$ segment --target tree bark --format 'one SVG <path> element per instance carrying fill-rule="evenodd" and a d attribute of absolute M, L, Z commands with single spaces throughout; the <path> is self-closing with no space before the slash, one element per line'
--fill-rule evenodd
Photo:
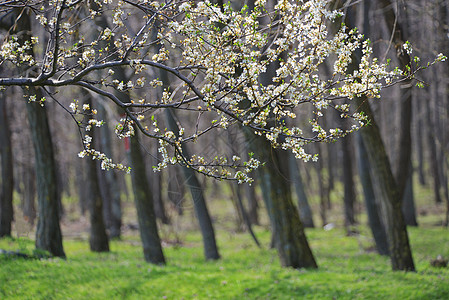
<path fill-rule="evenodd" d="M 156 218 L 160 220 L 163 224 L 170 224 L 170 220 L 166 212 L 165 205 L 163 198 L 162 187 L 162 172 L 154 172 L 150 170 L 147 175 L 148 175 L 153 192 L 153 200 L 155 210 Z"/>
<path fill-rule="evenodd" d="M 351 137 L 347 136 L 341 140 L 343 159 L 342 158 L 343 169 L 344 200 L 344 206 L 345 226 L 349 232 L 349 227 L 355 224 L 354 208 L 355 202 L 355 189 L 353 177 L 352 161 L 353 157 L 351 153 Z"/>
<path fill-rule="evenodd" d="M 36 248 L 47 251 L 54 256 L 65 257 L 62 242 L 62 236 L 59 221 L 59 202 L 57 189 L 56 168 L 53 151 L 53 146 L 45 107 L 43 107 L 38 103 L 27 103 L 26 107 L 35 153 L 35 169 L 37 181 L 38 201 L 38 221 L 36 233 Z M 37 99 L 43 98 L 41 91 L 30 88 L 26 91 L 30 94 L 34 93 Z"/>
<path fill-rule="evenodd" d="M 101 196 L 98 177 L 97 170 L 98 160 L 92 160 L 89 156 L 88 160 L 86 173 L 87 181 L 88 198 L 87 200 L 89 209 L 90 217 L 90 233 L 89 242 L 91 251 L 98 252 L 109 252 L 109 242 L 108 237 L 106 233 L 105 225 L 103 215 L 103 200 Z"/>
<path fill-rule="evenodd" d="M 314 228 L 313 215 L 306 195 L 305 190 L 300 172 L 297 163 L 296 159 L 292 153 L 288 153 L 289 164 L 289 168 L 291 181 L 294 186 L 298 200 L 298 209 L 300 218 L 306 228 Z"/>
<path fill-rule="evenodd" d="M 86 199 L 89 210 L 90 220 L 90 233 L 89 242 L 91 251 L 98 252 L 109 252 L 109 242 L 106 230 L 103 213 L 103 200 L 100 189 L 98 174 L 98 160 L 95 160 L 90 157 L 86 157 L 86 187 L 87 191 L 86 195 L 87 199 Z M 96 129 L 92 128 L 90 132 L 85 132 L 85 134 L 89 134 L 93 139 L 92 143 L 96 142 Z M 92 107 L 92 100 L 88 93 L 84 92 L 85 99 L 86 99 L 84 103 Z M 91 147 L 95 149 L 95 146 Z"/>
<path fill-rule="evenodd" d="M 162 249 L 161 242 L 158 231 L 154 209 L 152 196 L 148 182 L 143 155 L 142 155 L 138 138 L 138 131 L 136 128 L 134 137 L 130 138 L 130 151 L 129 153 L 132 170 L 131 174 L 135 203 L 138 216 L 139 228 L 145 260 L 154 264 L 165 264 L 165 258 Z"/>
<path fill-rule="evenodd" d="M 274 246 L 276 247 L 282 266 L 286 267 L 301 268 L 317 268 L 316 262 L 308 243 L 298 211 L 294 205 L 292 200 L 290 186 L 288 179 L 288 161 L 281 159 L 287 157 L 285 151 L 277 149 L 273 149 L 268 141 L 263 137 L 255 137 L 253 144 L 256 155 L 267 164 L 262 169 L 258 171 L 265 203 L 269 216 L 273 234 Z"/>
<path fill-rule="evenodd" d="M 100 171 L 99 178 L 104 181 L 103 187 L 103 191 L 105 202 L 105 217 L 107 226 L 109 230 L 109 238 L 120 238 L 122 221 L 121 200 L 121 196 L 120 186 L 118 183 L 118 179 L 115 170 L 109 170 L 107 171 Z M 103 125 L 100 129 L 100 136 L 101 148 L 107 157 L 113 157 L 111 136 L 110 129 L 108 125 L 108 117 L 103 103 L 99 103 L 98 110 L 99 117 L 106 122 Z"/>
<path fill-rule="evenodd" d="M 317 176 L 319 194 L 320 202 L 320 216 L 322 224 L 324 227 L 327 223 L 327 210 L 329 207 L 330 200 L 329 199 L 329 188 L 325 185 L 323 177 L 323 163 L 322 159 L 319 159 L 317 163 L 315 164 L 315 168 Z M 316 150 L 317 148 L 317 153 L 320 157 L 322 152 L 321 149 L 321 145 L 317 145 Z"/>
<path fill-rule="evenodd" d="M 38 201 L 38 221 L 36 233 L 36 248 L 42 250 L 47 251 L 54 256 L 65 257 L 62 242 L 62 236 L 59 222 L 60 210 L 57 187 L 56 168 L 51 132 L 49 126 L 46 107 L 36 102 L 26 103 L 27 114 L 35 153 L 35 168 L 37 181 Z M 18 36 L 18 41 L 22 44 L 31 39 L 31 24 L 29 14 L 30 10 L 20 11 L 15 11 L 17 18 L 15 28 L 20 29 Z M 42 98 L 42 91 L 33 87 L 26 89 L 22 89 L 27 96 L 36 96 L 37 101 Z M 29 50 L 29 54 L 34 56 L 33 50 Z"/>
<path fill-rule="evenodd" d="M 418 226 L 418 222 L 417 222 L 415 205 L 414 201 L 413 184 L 413 168 L 411 167 L 410 166 L 408 178 L 406 184 L 405 189 L 402 200 L 402 209 L 406 225 L 411 226 Z"/>
<path fill-rule="evenodd" d="M 430 160 L 431 177 L 433 180 L 433 190 L 436 204 L 442 203 L 440 191 L 441 186 L 439 178 L 438 171 L 439 166 L 437 158 L 436 139 L 434 130 L 435 130 L 430 103 L 430 100 L 435 99 L 433 91 L 431 91 L 431 95 L 431 99 L 427 99 L 424 103 L 426 117 L 427 131 L 426 135 L 427 139 L 428 151 L 429 160 Z"/>
<path fill-rule="evenodd" d="M 357 133 L 356 138 L 358 147 L 357 156 L 359 175 L 363 189 L 365 204 L 367 212 L 369 225 L 372 232 L 378 253 L 382 255 L 389 255 L 388 239 L 386 234 L 385 227 L 380 218 L 379 213 L 380 209 L 377 203 L 374 191 L 370 171 L 371 169 L 367 152 L 362 139 L 359 133 Z"/>
<path fill-rule="evenodd" d="M 245 192 L 246 198 L 248 202 L 248 216 L 251 223 L 251 224 L 255 225 L 259 225 L 260 224 L 259 219 L 259 215 L 258 211 L 259 205 L 257 201 L 256 193 L 254 185 L 254 181 L 253 183 L 250 187 L 250 185 L 245 185 Z"/>
<path fill-rule="evenodd" d="M 0 202 L 0 237 L 11 236 L 11 230 L 14 213 L 13 208 L 13 191 L 14 187 L 13 176 L 13 160 L 12 151 L 11 134 L 9 126 L 8 115 L 6 104 L 5 92 L 0 93 L 0 148 L 1 170 L 1 179 Z"/>
<path fill-rule="evenodd" d="M 402 199 L 394 178 L 386 151 L 379 130 L 368 102 L 366 98 L 357 98 L 354 100 L 357 107 L 367 115 L 371 124 L 360 130 L 363 141 L 366 146 L 370 164 L 372 168 L 375 179 L 375 185 L 380 195 L 381 206 L 381 210 L 388 237 L 390 256 L 393 270 L 415 271 L 407 230 L 402 213 Z"/>
<path fill-rule="evenodd" d="M 317 264 L 310 248 L 304 231 L 304 227 L 299 216 L 298 209 L 294 206 L 291 194 L 288 166 L 289 162 L 287 152 L 283 150 L 273 149 L 269 141 L 262 137 L 254 135 L 250 130 L 244 127 L 243 129 L 250 149 L 254 152 L 257 158 L 266 164 L 257 170 L 258 180 L 260 184 L 265 205 L 270 221 L 272 233 L 272 244 L 276 248 L 282 266 L 296 268 L 317 268 Z"/>
<path fill-rule="evenodd" d="M 397 118 L 398 122 L 398 137 L 395 146 L 395 154 L 393 167 L 393 172 L 401 199 L 403 196 L 408 178 L 410 174 L 411 162 L 411 145 L 412 147 L 411 132 L 412 104 L 412 94 L 411 90 L 412 86 L 411 80 L 405 80 L 400 87 L 400 95 Z M 394 10 L 391 0 L 379 0 L 388 29 L 392 34 L 392 41 L 394 45 L 399 63 L 399 68 L 404 70 L 410 65 L 411 61 L 409 54 L 402 48 L 406 40 L 405 35 L 406 24 L 397 21 L 397 16 Z"/>
<path fill-rule="evenodd" d="M 29 224 L 33 225 L 36 218 L 36 209 L 35 205 L 36 191 L 36 175 L 34 171 L 32 166 L 27 164 L 23 166 L 24 170 L 22 179 L 24 186 L 22 198 L 22 208 L 23 214 Z"/>

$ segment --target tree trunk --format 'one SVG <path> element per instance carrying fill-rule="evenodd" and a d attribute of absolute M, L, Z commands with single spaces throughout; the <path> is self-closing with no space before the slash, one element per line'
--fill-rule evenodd
<path fill-rule="evenodd" d="M 270 142 L 263 137 L 256 136 L 244 127 L 244 132 L 246 135 L 250 148 L 255 154 L 265 165 L 257 170 L 258 178 L 261 186 L 263 197 L 270 221 L 272 232 L 272 240 L 280 258 L 281 265 L 285 267 L 300 268 L 317 268 L 317 264 L 310 248 L 304 231 L 304 227 L 300 219 L 298 211 L 294 205 L 292 200 L 289 180 L 288 167 L 288 156 L 286 151 L 272 148 Z"/>
<path fill-rule="evenodd" d="M 314 228 L 314 225 L 312 211 L 309 204 L 305 191 L 300 172 L 297 163 L 296 159 L 292 153 L 288 153 L 290 177 L 295 189 L 298 200 L 298 209 L 300 218 L 306 228 Z"/>
<path fill-rule="evenodd" d="M 37 181 L 38 201 L 38 221 L 36 233 L 36 248 L 47 251 L 54 256 L 65 257 L 62 242 L 62 236 L 59 221 L 59 202 L 57 190 L 56 169 L 53 152 L 53 146 L 45 107 L 43 107 L 38 103 L 26 103 L 27 111 L 35 153 L 35 169 Z M 34 90 L 37 100 L 42 97 L 40 90 Z M 33 88 L 28 88 L 27 93 L 33 93 Z"/>
<path fill-rule="evenodd" d="M 97 171 L 98 160 L 92 160 L 89 156 L 88 161 L 88 166 L 86 172 L 87 181 L 88 199 L 87 199 L 90 215 L 90 233 L 89 242 L 91 251 L 98 252 L 109 252 L 109 242 L 108 237 L 106 233 L 105 225 L 103 215 L 103 201 L 101 196 Z"/>
<path fill-rule="evenodd" d="M 433 190 L 436 204 L 442 203 L 440 192 L 440 187 L 441 187 L 439 179 L 438 170 L 439 166 L 437 158 L 436 139 L 434 131 L 435 129 L 434 123 L 432 118 L 432 114 L 430 104 L 430 99 L 426 99 L 424 102 L 426 117 L 427 129 L 426 138 L 427 136 L 428 153 L 430 161 L 431 177 L 433 180 Z M 431 92 L 432 96 L 433 96 L 434 92 Z M 435 99 L 435 97 L 431 98 Z"/>
<path fill-rule="evenodd" d="M 254 183 L 250 186 L 249 184 L 245 185 L 245 193 L 248 203 L 248 216 L 251 223 L 251 224 L 255 225 L 259 225 L 260 224 L 259 219 L 258 209 L 259 207 L 256 196 L 256 192 L 255 190 Z"/>
<path fill-rule="evenodd" d="M 6 104 L 5 92 L 0 93 L 0 148 L 1 170 L 0 208 L 0 237 L 11 236 L 11 228 L 14 214 L 13 207 L 13 190 L 14 186 L 13 177 L 13 160 L 12 153 L 11 134 L 9 126 L 8 115 Z"/>
<path fill-rule="evenodd" d="M 347 136 L 341 140 L 343 159 L 342 158 L 343 169 L 344 200 L 344 206 L 345 226 L 349 232 L 350 231 L 349 227 L 355 224 L 354 208 L 355 202 L 355 190 L 353 176 L 352 161 L 353 157 L 351 151 L 351 136 Z"/>
<path fill-rule="evenodd" d="M 22 198 L 22 206 L 23 214 L 29 224 L 33 225 L 36 217 L 36 209 L 35 205 L 36 191 L 36 175 L 32 167 L 27 164 L 22 167 L 24 168 L 23 177 L 22 176 L 24 186 Z"/>
<path fill-rule="evenodd" d="M 54 256 L 65 257 L 62 242 L 62 236 L 59 221 L 59 203 L 57 187 L 56 168 L 51 132 L 49 126 L 46 107 L 36 102 L 26 103 L 27 116 L 28 117 L 35 154 L 35 168 L 37 181 L 38 199 L 38 221 L 36 233 L 36 248 L 42 250 L 47 251 Z M 31 39 L 31 24 L 28 10 L 23 11 L 15 10 L 17 16 L 15 28 L 20 29 L 18 36 L 18 42 L 21 44 Z M 28 96 L 36 96 L 37 101 L 42 98 L 42 90 L 31 87 L 23 90 L 24 94 Z M 27 53 L 34 57 L 32 49 Z M 20 71 L 26 71 L 22 67 Z"/>
<path fill-rule="evenodd" d="M 100 171 L 99 179 L 105 183 L 101 185 L 103 188 L 103 193 L 105 201 L 105 210 L 104 208 L 106 222 L 109 232 L 109 238 L 120 238 L 122 221 L 121 200 L 120 194 L 121 196 L 120 186 L 118 183 L 118 179 L 115 170 L 110 170 L 106 171 Z M 112 158 L 113 157 L 111 136 L 110 129 L 108 125 L 108 117 L 103 103 L 99 103 L 98 110 L 99 118 L 106 121 L 100 129 L 100 139 L 102 152 L 108 157 Z"/>
<path fill-rule="evenodd" d="M 220 257 L 216 243 L 215 234 L 213 226 L 204 196 L 202 188 L 198 180 L 195 172 L 190 168 L 182 167 L 182 169 L 186 183 L 189 187 L 194 205 L 194 209 L 199 222 L 200 228 L 202 234 L 204 247 L 204 253 L 207 260 L 215 260 L 220 258 Z M 166 109 L 165 111 L 168 129 L 176 134 L 179 132 L 179 128 L 175 120 L 174 112 L 170 109 Z M 190 156 L 184 144 L 182 147 L 183 154 L 187 157 L 191 157 Z M 166 83 L 169 80 L 165 80 Z"/>
<path fill-rule="evenodd" d="M 323 227 L 327 224 L 327 210 L 329 207 L 329 189 L 325 185 L 323 177 L 323 163 L 322 159 L 319 159 L 317 163 L 315 164 L 315 168 L 317 176 L 319 194 L 320 202 L 320 216 L 322 224 Z M 317 153 L 320 157 L 321 155 L 321 145 L 317 145 Z"/>
<path fill-rule="evenodd" d="M 389 255 L 389 250 L 388 241 L 384 226 L 379 215 L 380 209 L 377 205 L 370 172 L 371 169 L 367 152 L 359 132 L 356 136 L 358 148 L 357 155 L 359 175 L 361 184 L 362 184 L 369 225 L 372 232 L 378 253 L 382 255 Z"/>
<path fill-rule="evenodd" d="M 413 185 L 413 170 L 410 166 L 408 178 L 406 184 L 402 200 L 402 209 L 406 225 L 411 226 L 418 226 L 418 224 L 416 216 L 416 211 L 414 202 Z"/>
<path fill-rule="evenodd" d="M 251 220 L 250 220 L 247 212 L 243 204 L 241 187 L 238 183 L 234 182 L 231 182 L 232 197 L 235 198 L 235 203 L 239 221 L 238 219 L 237 229 L 240 230 L 244 230 L 244 228 L 243 223 L 246 227 L 246 228 L 249 232 L 252 238 L 258 247 L 261 248 L 261 245 L 256 236 L 252 228 Z"/>
<path fill-rule="evenodd" d="M 285 151 L 276 149 L 272 149 L 270 143 L 263 138 L 257 138 L 256 147 L 259 151 L 255 152 L 266 164 L 263 169 L 259 171 L 264 199 L 273 232 L 274 244 L 278 252 L 282 266 L 286 267 L 301 268 L 317 268 L 317 264 L 309 246 L 299 214 L 292 201 L 290 186 L 288 180 L 287 161 L 281 159 L 286 157 Z"/>
<path fill-rule="evenodd" d="M 354 100 L 357 107 L 367 115 L 371 124 L 360 130 L 360 133 L 367 150 L 369 161 L 375 177 L 375 185 L 380 195 L 382 216 L 385 224 L 388 238 L 390 255 L 393 270 L 415 271 L 415 269 L 408 237 L 407 229 L 404 220 L 401 208 L 402 204 L 402 198 L 399 191 L 392 173 L 388 157 L 382 140 L 380 135 L 380 131 L 374 119 L 369 103 L 366 98 L 358 98 Z"/>
<path fill-rule="evenodd" d="M 153 172 L 151 169 L 147 174 L 150 179 L 150 183 L 152 187 L 153 193 L 153 201 L 155 210 L 156 218 L 160 220 L 163 224 L 170 224 L 170 220 L 166 213 L 165 205 L 164 203 L 162 189 L 162 172 Z"/>
<path fill-rule="evenodd" d="M 156 264 L 165 264 L 165 258 L 163 254 L 161 242 L 158 232 L 157 222 L 155 217 L 153 200 L 147 177 L 145 160 L 141 152 L 140 145 L 138 139 L 137 129 L 135 129 L 136 135 L 130 139 L 130 149 L 129 153 L 131 168 L 132 169 L 131 176 L 135 204 L 137 212 L 139 226 L 139 230 L 143 246 L 144 257 L 146 261 Z M 122 66 L 114 69 L 116 75 L 114 78 L 120 81 L 127 82 L 128 80 Z M 117 92 L 116 95 L 122 102 L 127 103 L 131 102 L 130 94 L 126 93 L 121 93 Z M 109 26 L 105 17 L 103 16 L 100 18 L 96 18 L 95 21 L 100 28 L 108 28 Z M 109 46 L 115 47 L 111 38 Z"/>
<path fill-rule="evenodd" d="M 231 199 L 230 199 L 233 204 L 235 210 L 236 232 L 243 232 L 245 229 L 245 223 L 243 215 L 244 213 L 241 206 L 240 207 L 239 202 L 243 201 L 241 199 L 241 190 L 240 185 L 235 182 L 229 181 L 229 185 L 231 192 Z"/>
<path fill-rule="evenodd" d="M 258 183 L 256 177 L 254 181 L 250 186 L 249 184 L 245 184 L 245 193 L 248 204 L 248 217 L 252 225 L 258 225 L 260 224 L 259 219 L 259 215 L 258 211 L 259 207 L 258 200 L 256 194 L 255 185 L 256 187 Z M 250 151 L 248 145 L 248 143 L 245 143 L 245 158 L 246 160 L 250 159 L 248 154 Z"/>
<path fill-rule="evenodd" d="M 148 182 L 145 166 L 144 159 L 142 155 L 138 138 L 138 131 L 136 128 L 134 137 L 130 138 L 130 160 L 132 169 L 131 174 L 135 203 L 138 216 L 139 228 L 145 260 L 154 264 L 165 265 L 165 258 L 163 253 L 157 225 L 152 196 Z"/>
<path fill-rule="evenodd" d="M 98 252 L 109 252 L 109 242 L 104 221 L 103 210 L 103 199 L 100 190 L 98 174 L 98 160 L 94 160 L 90 157 L 86 157 L 86 179 L 87 187 L 86 185 L 87 192 L 86 194 L 87 198 L 86 200 L 88 205 L 90 216 L 90 233 L 89 242 L 91 251 Z M 85 132 L 85 134 L 89 134 L 93 139 L 92 143 L 96 142 L 96 129 L 92 128 L 90 132 Z M 92 107 L 92 101 L 88 93 L 84 93 L 86 99 L 84 103 Z"/>
<path fill-rule="evenodd" d="M 419 99 L 415 99 L 416 105 L 413 105 L 415 113 L 415 119 L 413 123 L 416 123 L 415 130 L 415 136 L 420 138 L 415 139 L 417 155 L 418 163 L 418 174 L 419 182 L 421 186 L 426 186 L 426 178 L 424 172 L 424 159 L 423 134 L 423 116 L 422 118 L 423 105 Z"/>

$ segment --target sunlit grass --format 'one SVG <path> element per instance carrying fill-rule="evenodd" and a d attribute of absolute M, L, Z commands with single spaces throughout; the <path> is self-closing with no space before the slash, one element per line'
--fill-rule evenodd
<path fill-rule="evenodd" d="M 257 228 L 257 233 L 264 245 L 264 249 L 258 249 L 247 234 L 219 231 L 217 235 L 222 260 L 205 263 L 200 239 L 198 233 L 186 233 L 183 238 L 185 246 L 165 247 L 165 252 L 168 262 L 167 266 L 154 266 L 143 261 L 140 245 L 136 245 L 137 237 L 131 236 L 119 241 L 111 241 L 111 253 L 103 254 L 91 253 L 85 241 L 65 240 L 64 245 L 68 260 L 54 259 L 44 260 L 0 259 L 0 299 L 230 299 L 446 299 L 449 295 L 449 269 L 437 269 L 430 266 L 429 261 L 438 255 L 449 256 L 449 231 L 442 228 L 409 229 L 418 273 L 390 272 L 389 259 L 373 253 L 365 253 L 360 240 L 365 239 L 364 244 L 371 243 L 369 237 L 359 236 L 348 237 L 342 229 L 327 231 L 320 229 L 307 230 L 309 239 L 320 266 L 319 270 L 298 270 L 281 268 L 276 252 L 268 248 L 270 233 L 262 228 Z M 34 245 L 29 238 L 0 240 L 0 248 L 32 252 Z"/>
<path fill-rule="evenodd" d="M 444 220 L 445 206 L 432 203 L 432 189 L 415 184 L 415 199 L 417 204 L 419 228 L 408 228 L 417 269 L 417 273 L 392 272 L 389 259 L 372 252 L 374 244 L 362 209 L 358 209 L 358 235 L 348 237 L 342 226 L 342 186 L 338 185 L 331 195 L 333 207 L 328 213 L 329 222 L 334 222 L 338 227 L 327 232 L 321 228 L 308 229 L 306 233 L 319 266 L 319 270 L 296 270 L 281 267 L 275 250 L 269 249 L 270 235 L 267 217 L 261 204 L 261 226 L 255 226 L 256 234 L 263 244 L 263 249 L 257 248 L 248 233 L 239 233 L 237 229 L 235 208 L 230 199 L 229 186 L 225 185 L 217 189 L 207 188 L 208 203 L 217 233 L 218 244 L 222 260 L 204 262 L 202 243 L 190 196 L 186 195 L 183 217 L 177 216 L 168 204 L 167 210 L 171 217 L 172 225 L 160 225 L 160 232 L 168 265 L 162 267 L 144 262 L 138 231 L 127 229 L 129 224 L 137 224 L 136 215 L 132 201 L 125 202 L 123 207 L 125 234 L 120 241 L 111 241 L 111 253 L 99 254 L 89 252 L 88 237 L 88 216 L 80 218 L 77 201 L 65 201 L 66 214 L 63 220 L 64 246 L 68 259 L 29 260 L 0 258 L 0 299 L 449 299 L 449 268 L 439 269 L 430 266 L 430 261 L 438 256 L 449 257 L 449 230 L 438 225 Z M 34 229 L 22 219 L 18 208 L 16 214 L 14 239 L 0 239 L 0 249 L 15 250 L 32 254 L 34 247 Z M 311 196 L 310 200 L 315 216 L 315 224 L 320 226 L 318 198 Z M 358 208 L 362 207 L 359 198 Z"/>

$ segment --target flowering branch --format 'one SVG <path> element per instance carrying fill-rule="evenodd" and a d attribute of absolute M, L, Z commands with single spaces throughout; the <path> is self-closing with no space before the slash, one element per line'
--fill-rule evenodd
<path fill-rule="evenodd" d="M 401 81 L 413 79 L 415 73 L 446 57 L 441 55 L 429 64 L 421 66 L 418 59 L 413 60 L 415 65 L 406 70 L 390 70 L 388 65 L 373 58 L 370 44 L 358 32 L 343 25 L 337 33 L 329 34 L 326 25 L 335 21 L 342 12 L 326 10 L 326 0 L 295 1 L 279 0 L 273 11 L 266 11 L 264 0 L 258 0 L 252 12 L 245 7 L 236 11 L 228 4 L 221 8 L 207 1 L 189 1 L 171 0 L 164 3 L 139 0 L 91 0 L 88 7 L 81 1 L 30 1 L 25 4 L 15 1 L 0 4 L 1 11 L 12 10 L 21 5 L 23 10 L 32 7 L 31 11 L 48 36 L 49 43 L 45 49 L 38 43 L 38 34 L 22 45 L 14 35 L 5 35 L 0 51 L 0 63 L 40 68 L 40 74 L 36 76 L 20 74 L 0 78 L 0 87 L 15 86 L 35 86 L 64 88 L 70 86 L 80 87 L 110 100 L 124 111 L 125 116 L 115 128 L 119 137 L 133 136 L 135 128 L 148 137 L 159 140 L 163 160 L 155 167 L 160 170 L 170 164 L 181 163 L 209 176 L 242 182 L 251 180 L 248 174 L 261 164 L 254 158 L 243 163 L 237 155 L 231 160 L 223 155 L 208 159 L 199 155 L 185 156 L 182 147 L 187 143 L 193 143 L 212 131 L 225 130 L 234 125 L 244 126 L 269 140 L 272 146 L 291 150 L 297 158 L 306 161 L 317 158 L 305 151 L 304 146 L 310 142 L 332 141 L 365 126 L 370 120 L 347 104 L 339 104 L 340 99 L 351 99 L 362 96 L 379 99 L 381 89 Z M 183 111 L 194 117 L 179 118 L 178 133 L 160 127 L 158 111 L 167 109 Z M 351 128 L 323 128 L 319 122 L 329 108 L 339 111 L 341 118 L 353 119 Z M 356 49 L 362 49 L 361 62 L 353 73 L 346 72 Z M 31 47 L 40 48 L 44 54 L 36 60 L 26 54 Z M 324 75 L 318 70 L 323 63 L 333 67 L 330 76 Z M 127 68 L 128 78 L 118 78 L 115 74 L 118 68 Z M 112 166 L 111 162 L 94 151 L 85 148 L 85 154 L 95 155 Z M 161 73 L 168 74 L 171 85 L 162 82 L 158 77 Z M 120 101 L 121 92 L 131 96 L 131 102 Z M 80 33 L 101 26 L 86 37 Z M 72 113 L 80 113 L 76 106 Z M 309 116 L 307 122 L 302 122 L 305 116 Z"/>

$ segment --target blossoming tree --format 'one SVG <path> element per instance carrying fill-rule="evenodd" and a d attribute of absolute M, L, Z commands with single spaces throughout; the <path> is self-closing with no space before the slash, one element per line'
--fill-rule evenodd
<path fill-rule="evenodd" d="M 14 11 L 18 12 L 17 19 L 23 14 L 31 15 L 42 28 L 25 41 L 19 38 L 20 30 L 3 32 L 0 54 L 0 63 L 11 68 L 9 73 L 0 77 L 0 88 L 14 86 L 43 88 L 46 97 L 29 99 L 45 106 L 45 98 L 57 98 L 55 91 L 75 86 L 110 100 L 123 111 L 123 117 L 115 128 L 119 138 L 131 137 L 137 129 L 145 136 L 158 140 L 162 159 L 154 169 L 160 170 L 172 164 L 181 164 L 205 175 L 220 179 L 236 180 L 240 183 L 253 181 L 250 173 L 262 164 L 254 155 L 245 161 L 236 155 L 229 157 L 218 153 L 210 158 L 199 152 L 187 157 L 182 146 L 189 143 L 200 143 L 202 137 L 216 130 L 225 130 L 231 126 L 242 126 L 265 139 L 274 147 L 292 151 L 296 158 L 306 161 L 316 160 L 317 156 L 307 152 L 303 146 L 313 142 L 333 141 L 366 125 L 369 121 L 365 115 L 341 100 L 364 96 L 378 98 L 382 88 L 411 77 L 420 67 L 415 65 L 404 71 L 397 69 L 389 70 L 388 65 L 373 58 L 370 45 L 356 30 L 341 26 L 337 33 L 330 35 L 326 26 L 342 13 L 338 11 L 328 11 L 324 0 L 296 1 L 279 0 L 272 10 L 265 9 L 265 0 L 256 1 L 253 9 L 234 10 L 229 4 L 219 7 L 207 1 L 81 0 L 61 0 L 43 1 L 5 1 L 0 4 L 0 12 L 6 16 Z M 94 149 L 91 136 L 85 134 L 80 157 L 88 156 L 102 161 L 102 168 L 129 169 Z M 92 115 L 86 129 L 101 125 L 103 121 L 96 119 L 95 107 L 85 106 L 76 99 L 64 110 L 76 120 L 78 115 Z M 160 126 L 159 117 L 164 117 L 159 112 L 168 108 L 189 114 L 191 118 L 179 119 L 179 132 L 174 132 Z M 327 110 L 337 110 L 342 118 L 352 120 L 352 126 L 346 129 L 321 126 L 321 121 Z M 161 89 L 163 82 L 156 76 L 161 70 L 171 75 L 171 87 L 164 88 L 159 98 L 151 96 L 147 89 Z M 86 34 L 100 17 L 108 19 L 110 27 L 101 29 L 97 35 Z M 354 52 L 360 47 L 363 54 L 354 72 L 347 72 Z M 126 67 L 131 75 L 129 81 L 119 80 L 113 75 L 118 67 Z M 305 109 L 313 112 L 306 126 L 300 126 L 297 117 Z M 261 84 L 261 78 L 268 75 L 267 68 L 277 62 L 277 66 L 269 84 Z M 323 76 L 318 70 L 325 62 L 333 67 L 330 76 Z M 133 97 L 130 102 L 122 102 L 116 93 L 128 93 Z M 38 55 L 29 55 L 33 47 Z"/>

